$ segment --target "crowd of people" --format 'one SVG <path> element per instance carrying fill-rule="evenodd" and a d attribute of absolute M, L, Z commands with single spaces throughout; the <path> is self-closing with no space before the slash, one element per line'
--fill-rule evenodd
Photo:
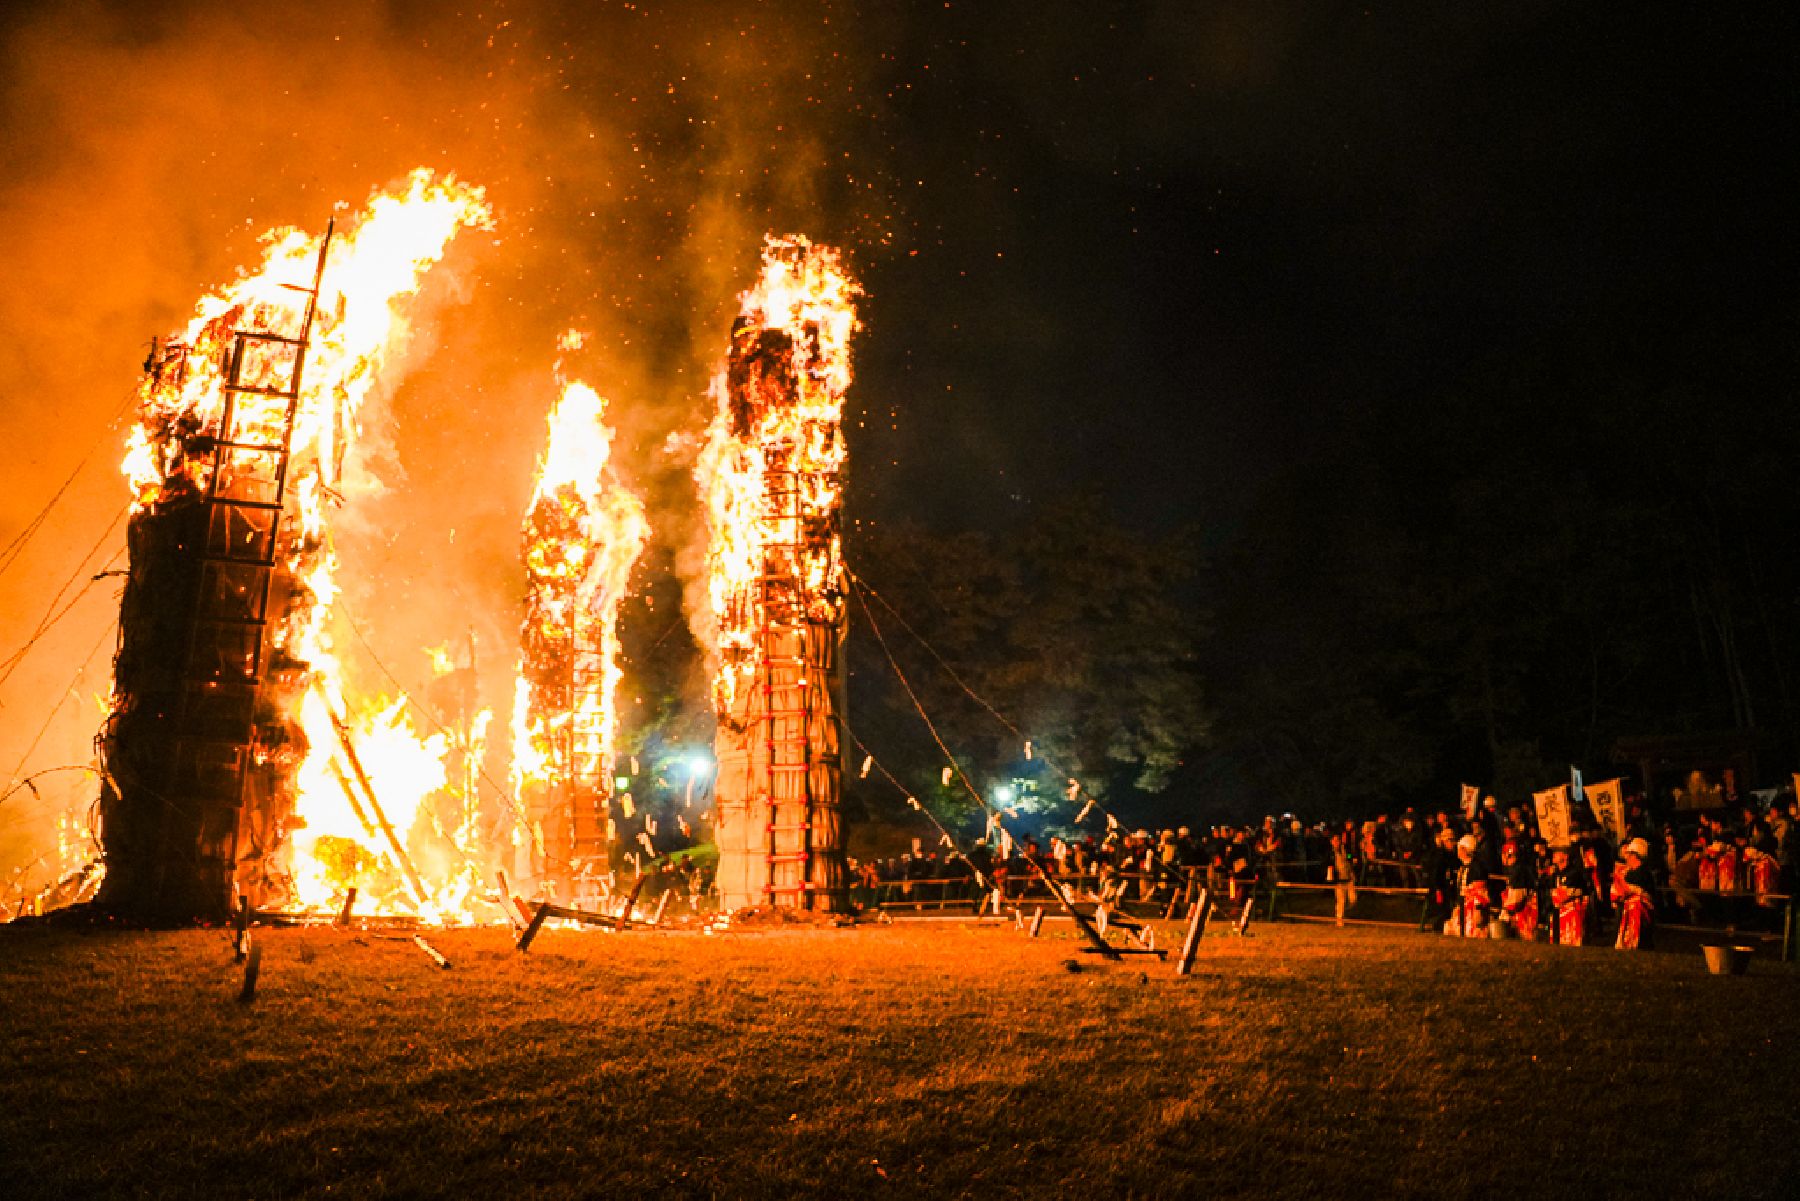
<path fill-rule="evenodd" d="M 1698 924 L 1708 895 L 1728 895 L 1765 912 L 1785 904 L 1800 881 L 1800 804 L 1784 793 L 1769 805 L 1680 814 L 1680 820 L 1653 824 L 1640 797 L 1626 797 L 1622 838 L 1606 831 L 1577 804 L 1566 842 L 1552 846 L 1541 834 L 1533 805 L 1502 807 L 1489 795 L 1471 812 L 1402 813 L 1363 821 L 1309 824 L 1291 817 L 1267 817 L 1256 825 L 1128 831 L 1121 828 L 1074 838 L 981 839 L 967 853 L 946 847 L 855 865 L 858 893 L 870 900 L 910 895 L 932 885 L 946 897 L 1035 878 L 1039 869 L 1066 879 L 1117 880 L 1143 901 L 1163 901 L 1196 884 L 1234 904 L 1277 882 L 1330 887 L 1340 925 L 1362 889 L 1422 891 L 1432 925 L 1449 936 L 1535 938 L 1575 946 L 1609 937 L 1621 949 L 1649 946 L 1658 917 L 1684 913 Z"/>

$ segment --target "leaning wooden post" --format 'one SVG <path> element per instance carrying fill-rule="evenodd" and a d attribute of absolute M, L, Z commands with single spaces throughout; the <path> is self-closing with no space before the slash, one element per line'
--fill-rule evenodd
<path fill-rule="evenodd" d="M 382 809 L 355 748 L 348 722 L 339 716 L 330 697 L 320 684 L 318 692 L 326 704 L 327 710 L 347 762 L 368 806 L 394 854 L 396 862 L 420 903 L 428 902 L 430 894 L 419 875 L 402 841 Z M 340 782 L 347 785 L 348 781 L 339 775 Z"/>
<path fill-rule="evenodd" d="M 347 889 L 345 900 L 336 921 L 336 925 L 341 928 L 345 928 L 350 925 L 353 908 L 358 895 L 358 889 L 353 886 Z"/>
<path fill-rule="evenodd" d="M 623 903 L 618 912 L 618 916 L 622 926 L 628 926 L 632 920 L 632 914 L 639 896 L 647 879 L 645 875 L 641 873 L 636 876 L 632 887 L 624 899 Z"/>
<path fill-rule="evenodd" d="M 537 935 L 553 908 L 552 904 L 548 902 L 542 902 L 526 927 L 517 945 L 518 952 L 523 953 L 528 951 L 532 942 Z"/>
<path fill-rule="evenodd" d="M 1073 904 L 1059 882 L 1051 876 L 1037 857 L 1027 854 L 1025 858 L 1030 866 L 1035 869 L 1059 904 L 1075 923 L 1094 951 L 1111 961 L 1120 961 L 1123 957 L 1119 950 L 1107 942 L 1103 934 L 1095 928 L 1094 923 Z"/>
<path fill-rule="evenodd" d="M 1029 936 L 1035 939 L 1039 936 L 1045 917 L 1045 909 L 1040 904 L 1035 910 L 1029 928 Z"/>
<path fill-rule="evenodd" d="M 1240 936 L 1246 935 L 1253 915 L 1255 900 L 1254 892 L 1246 896 L 1242 911 L 1236 924 L 1236 933 Z"/>
<path fill-rule="evenodd" d="M 1210 905 L 1210 897 L 1206 889 L 1202 888 L 1195 904 L 1191 907 L 1188 927 L 1176 966 L 1176 975 L 1183 976 L 1190 974 L 1207 922 Z"/>

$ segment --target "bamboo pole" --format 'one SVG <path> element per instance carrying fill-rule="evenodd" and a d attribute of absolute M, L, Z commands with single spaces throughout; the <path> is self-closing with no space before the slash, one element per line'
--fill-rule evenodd
<path fill-rule="evenodd" d="M 381 807 L 355 749 L 349 728 L 321 686 L 320 691 L 346 759 L 369 807 L 395 856 L 397 863 L 419 902 L 423 905 L 429 898 L 429 894 L 396 832 Z"/>

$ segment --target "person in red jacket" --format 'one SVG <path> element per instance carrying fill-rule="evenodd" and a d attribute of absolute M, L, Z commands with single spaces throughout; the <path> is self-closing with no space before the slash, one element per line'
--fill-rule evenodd
<path fill-rule="evenodd" d="M 1508 841 L 1502 848 L 1502 860 L 1505 876 L 1505 886 L 1502 896 L 1502 914 L 1521 940 L 1534 941 L 1539 917 L 1538 910 L 1535 866 L 1521 851 L 1517 841 Z"/>
<path fill-rule="evenodd" d="M 1612 895 L 1618 910 L 1619 922 L 1615 945 L 1617 949 L 1644 949 L 1650 946 L 1654 923 L 1655 903 L 1655 880 L 1647 864 L 1648 846 L 1643 838 L 1633 838 L 1622 847 L 1623 869 L 1615 878 Z"/>
<path fill-rule="evenodd" d="M 1572 863 L 1569 848 L 1559 847 L 1552 850 L 1551 902 L 1555 906 L 1556 922 L 1553 931 L 1555 941 L 1562 945 L 1579 946 L 1584 945 L 1588 916 L 1589 885 L 1587 871 Z"/>

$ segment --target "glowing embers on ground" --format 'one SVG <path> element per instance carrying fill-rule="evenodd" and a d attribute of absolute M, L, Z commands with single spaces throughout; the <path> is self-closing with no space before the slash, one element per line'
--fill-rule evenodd
<path fill-rule="evenodd" d="M 617 716 L 615 699 L 620 677 L 618 615 L 634 565 L 650 534 L 642 502 L 618 482 L 609 464 L 614 433 L 604 422 L 606 402 L 587 384 L 568 381 L 549 418 L 549 437 L 524 529 L 523 552 L 527 590 L 513 718 L 513 779 L 515 795 L 534 825 L 534 870 L 567 897 L 591 896 L 603 889 L 616 832 L 612 809 Z M 568 334 L 561 346 L 573 350 L 580 339 Z"/>
<path fill-rule="evenodd" d="M 846 272 L 837 251 L 796 235 L 766 239 L 757 285 L 742 294 L 729 357 L 710 385 L 716 408 L 696 472 L 709 531 L 708 574 L 709 609 L 694 624 L 712 661 L 714 709 L 723 719 L 737 708 L 740 693 L 755 667 L 755 643 L 767 620 L 765 579 L 775 573 L 791 581 L 801 595 L 788 598 L 804 605 L 834 605 L 842 584 L 838 517 L 845 450 L 840 428 L 844 398 L 851 381 L 850 341 L 857 327 L 854 301 L 860 290 Z M 789 487 L 792 495 L 771 493 Z"/>
<path fill-rule="evenodd" d="M 411 844 L 427 826 L 425 799 L 443 787 L 448 736 L 419 737 L 404 715 L 404 698 L 355 711 L 349 702 L 331 631 L 339 583 L 330 516 L 355 468 L 367 399 L 405 335 L 407 307 L 458 231 L 489 224 L 483 190 L 420 169 L 394 192 L 377 194 L 330 238 L 287 228 L 267 234 L 261 266 L 200 302 L 185 331 L 156 350 L 124 465 L 140 512 L 173 509 L 216 491 L 229 519 L 213 523 L 240 543 L 208 549 L 209 560 L 255 567 L 243 544 L 267 539 L 275 576 L 260 621 L 260 670 L 247 676 L 258 690 L 252 761 L 264 784 L 248 789 L 237 851 L 239 868 L 260 874 L 258 895 L 315 909 L 339 904 L 350 886 L 396 910 L 443 918 L 461 910 L 472 878 L 462 821 L 441 841 L 460 853 L 447 855 Z M 380 804 L 359 806 L 339 777 L 361 775 Z M 255 515 L 257 500 L 279 505 L 279 522 Z"/>

